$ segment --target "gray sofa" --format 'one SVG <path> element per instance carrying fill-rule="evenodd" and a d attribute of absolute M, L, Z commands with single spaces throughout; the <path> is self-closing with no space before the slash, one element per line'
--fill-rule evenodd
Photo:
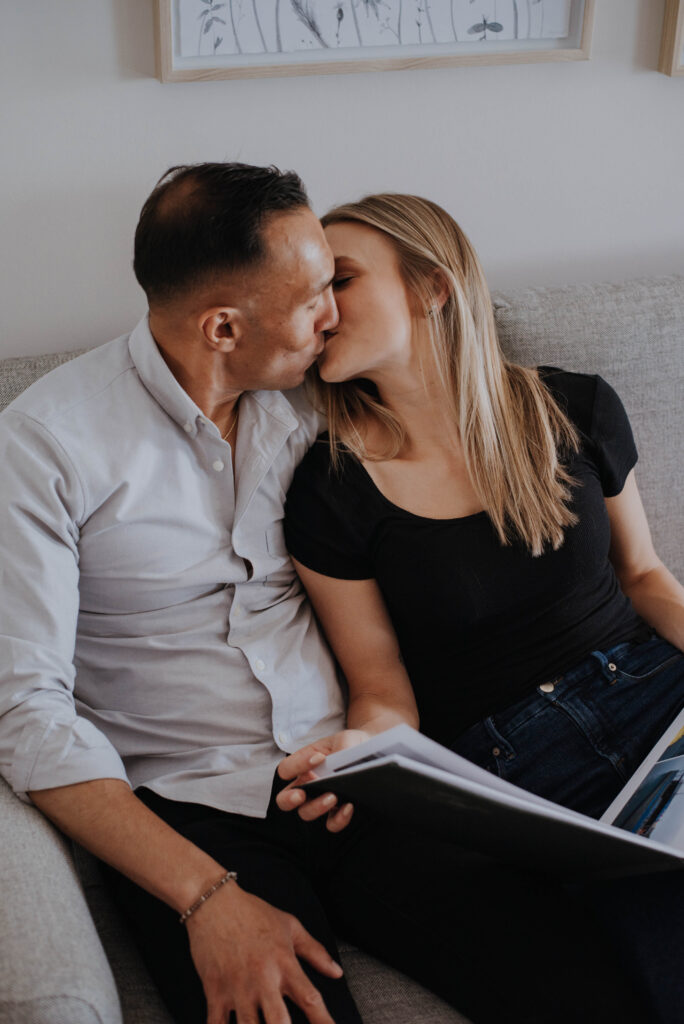
<path fill-rule="evenodd" d="M 35 809 L 20 803 L 0 779 L 0 857 L 3 891 L 0 901 L 0 1020 L 5 1024 L 167 1024 L 171 1021 L 144 969 L 123 924 L 108 899 L 94 859 L 64 839 Z M 607 284 L 523 290 L 493 296 L 502 345 L 509 356 L 524 364 L 542 363 L 602 374 L 619 392 L 630 415 L 640 454 L 637 476 L 659 554 L 677 576 L 684 581 L 684 477 L 679 463 L 684 440 L 684 276 Z M 350 946 L 341 945 L 346 972 L 366 1024 L 463 1024 L 464 1018 L 417 985 Z M 10 359 L 0 362 L 0 408 L 33 380 L 76 353 Z"/>

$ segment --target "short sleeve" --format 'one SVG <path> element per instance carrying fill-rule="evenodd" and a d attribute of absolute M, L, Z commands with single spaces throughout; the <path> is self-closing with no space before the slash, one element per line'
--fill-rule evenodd
<path fill-rule="evenodd" d="M 596 385 L 592 418 L 590 432 L 594 447 L 594 455 L 605 497 L 612 497 L 621 493 L 628 475 L 637 462 L 638 455 L 629 419 L 621 400 L 613 388 L 601 376 L 595 376 Z"/>
<path fill-rule="evenodd" d="M 311 448 L 297 469 L 287 496 L 284 527 L 286 544 L 291 555 L 308 568 L 327 576 L 340 579 L 367 579 L 375 576 L 370 564 L 367 533 L 362 510 L 363 498 L 353 481 L 353 456 L 343 455 L 341 467 L 332 467 L 327 436 L 322 436 Z"/>

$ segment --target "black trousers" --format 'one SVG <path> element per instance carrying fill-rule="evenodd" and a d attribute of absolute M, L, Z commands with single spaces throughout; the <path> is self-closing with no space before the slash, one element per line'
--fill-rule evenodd
<path fill-rule="evenodd" d="M 174 828 L 239 876 L 239 885 L 293 915 L 337 958 L 336 933 L 430 987 L 477 1024 L 589 1024 L 594 1021 L 641 1024 L 679 1020 L 684 992 L 679 964 L 683 947 L 660 938 L 650 942 L 658 902 L 684 921 L 684 892 L 680 883 L 674 905 L 670 875 L 593 889 L 567 886 L 550 876 L 533 873 L 400 828 L 356 808 L 352 823 L 339 834 L 328 833 L 322 820 L 308 824 L 276 807 L 275 794 L 282 784 L 276 779 L 267 818 L 258 820 L 199 805 L 169 801 L 142 789 L 137 795 Z M 206 1006 L 201 985 L 191 960 L 186 932 L 174 911 L 113 871 L 109 876 L 116 898 L 130 922 L 144 958 L 175 1020 L 182 1024 L 206 1024 Z M 318 987 L 336 1024 L 359 1024 L 360 1018 L 344 980 L 328 980 L 304 962 L 303 967 Z M 641 979 L 650 969 L 655 962 L 655 1000 Z M 305 1024 L 305 1014 L 289 1003 L 294 1024 Z M 634 894 L 642 883 L 647 887 L 633 909 Z M 626 914 L 633 923 L 632 936 L 620 918 Z"/>

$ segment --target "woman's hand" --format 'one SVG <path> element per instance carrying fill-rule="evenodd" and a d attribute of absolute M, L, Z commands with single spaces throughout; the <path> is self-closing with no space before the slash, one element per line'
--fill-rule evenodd
<path fill-rule="evenodd" d="M 348 825 L 353 813 L 353 805 L 346 803 L 340 807 L 336 796 L 331 793 L 309 799 L 300 785 L 315 778 L 314 770 L 329 754 L 352 747 L 379 733 L 402 723 L 419 728 L 419 718 L 411 684 L 402 660 L 397 639 L 378 585 L 374 579 L 342 580 L 322 575 L 293 560 L 344 675 L 348 690 L 347 721 L 349 728 L 314 742 L 285 758 L 278 767 L 279 778 L 293 781 L 276 797 L 279 808 L 289 811 L 296 809 L 303 820 L 312 821 L 327 813 L 326 827 L 332 832 L 338 832 Z"/>
<path fill-rule="evenodd" d="M 277 795 L 276 801 L 281 810 L 288 811 L 297 809 L 300 817 L 306 821 L 312 821 L 327 813 L 326 827 L 330 832 L 338 832 L 348 825 L 353 813 L 353 805 L 347 802 L 339 808 L 337 795 L 330 793 L 308 799 L 305 790 L 299 788 L 303 783 L 316 778 L 314 769 L 323 762 L 328 755 L 355 746 L 370 738 L 371 733 L 360 729 L 347 729 L 326 737 L 322 738 L 290 755 L 280 762 L 277 771 L 281 779 L 293 781 Z"/>

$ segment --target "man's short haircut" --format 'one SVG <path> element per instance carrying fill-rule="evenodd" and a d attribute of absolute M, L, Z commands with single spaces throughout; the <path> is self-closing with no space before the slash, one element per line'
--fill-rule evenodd
<path fill-rule="evenodd" d="M 135 235 L 134 272 L 150 303 L 162 304 L 209 281 L 218 274 L 257 264 L 266 254 L 261 230 L 264 219 L 271 213 L 295 211 L 310 205 L 302 180 L 293 172 L 283 172 L 275 167 L 261 167 L 238 163 L 203 163 L 171 167 L 161 178 L 143 206 Z"/>

